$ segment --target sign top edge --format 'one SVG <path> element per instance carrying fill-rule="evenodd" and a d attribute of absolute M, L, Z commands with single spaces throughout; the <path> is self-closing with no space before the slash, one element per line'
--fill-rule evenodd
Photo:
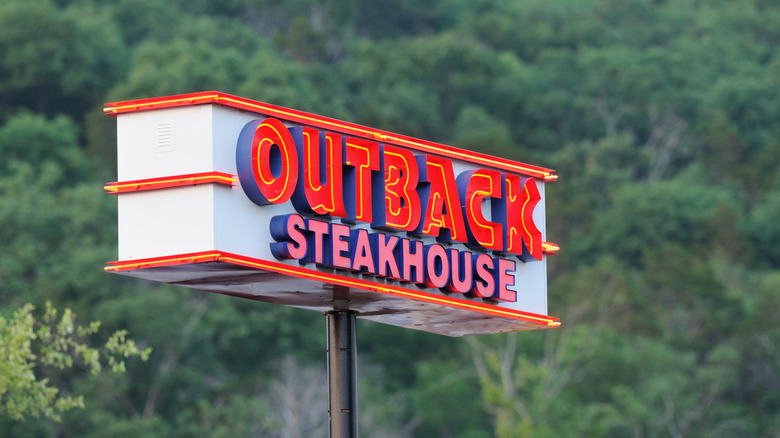
<path fill-rule="evenodd" d="M 248 99 L 217 91 L 205 91 L 192 93 L 106 103 L 103 113 L 110 116 L 143 111 L 207 104 L 215 104 L 252 112 L 350 135 L 362 137 L 374 141 L 396 145 L 419 151 L 444 155 L 480 165 L 484 165 L 533 177 L 549 182 L 557 180 L 555 170 L 480 153 L 364 126 L 349 122 Z"/>

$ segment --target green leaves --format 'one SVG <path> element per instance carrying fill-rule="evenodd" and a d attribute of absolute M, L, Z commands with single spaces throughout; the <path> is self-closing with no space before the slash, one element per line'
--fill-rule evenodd
<path fill-rule="evenodd" d="M 776 191 L 769 194 L 757 204 L 752 213 L 750 220 L 751 225 L 750 230 L 751 236 L 763 255 L 762 259 L 766 260 L 775 268 L 780 267 L 780 228 L 777 224 L 780 217 L 780 192 Z"/>
<path fill-rule="evenodd" d="M 717 236 L 708 236 L 706 228 L 701 226 L 712 217 L 718 205 L 723 204 L 737 210 L 741 207 L 736 197 L 730 195 L 728 191 L 696 183 L 693 179 L 680 179 L 675 180 L 628 184 L 624 184 L 615 190 L 608 209 L 596 215 L 594 226 L 590 231 L 592 235 L 580 241 L 591 241 L 587 251 L 608 252 L 624 258 L 634 265 L 639 265 L 644 248 L 656 248 L 666 243 L 675 243 L 694 248 L 705 243 L 708 238 Z"/>
<path fill-rule="evenodd" d="M 114 121 L 99 113 L 102 102 L 213 89 L 557 169 L 561 180 L 547 186 L 547 239 L 562 245 L 561 255 L 549 259 L 549 313 L 563 318 L 561 330 L 463 341 L 359 322 L 363 436 L 501 436 L 764 436 L 777 430 L 780 328 L 778 324 L 780 179 L 780 8 L 764 0 L 713 1 L 597 0 L 521 1 L 445 0 L 437 2 L 232 0 L 227 2 L 127 0 L 107 1 L 5 0 L 0 7 L 0 298 L 6 317 L 0 347 L 0 383 L 27 390 L 25 398 L 2 397 L 4 409 L 61 416 L 61 424 L 0 419 L 0 431 L 14 436 L 277 436 L 296 427 L 280 415 L 279 393 L 291 400 L 324 383 L 312 369 L 323 362 L 324 324 L 319 314 L 106 275 L 99 267 L 115 257 L 115 203 L 99 189 L 113 175 Z M 112 336 L 96 348 L 97 323 L 80 327 L 69 312 L 6 316 L 30 303 L 43 308 L 46 301 L 99 321 Z M 162 352 L 118 375 L 88 370 L 124 369 L 123 360 L 143 354 L 147 344 Z"/>
<path fill-rule="evenodd" d="M 16 420 L 22 420 L 30 416 L 44 416 L 55 421 L 61 421 L 61 413 L 77 407 L 84 408 L 83 396 L 62 395 L 59 387 L 48 384 L 50 379 L 41 376 L 48 374 L 47 368 L 70 369 L 76 364 L 84 367 L 93 375 L 101 372 L 103 368 L 101 360 L 106 360 L 114 372 L 124 372 L 125 359 L 135 357 L 147 360 L 152 348 L 142 350 L 131 340 L 126 338 L 126 332 L 115 332 L 101 349 L 91 347 L 87 341 L 88 337 L 98 332 L 100 323 L 94 321 L 85 327 L 76 325 L 73 313 L 67 308 L 59 318 L 55 308 L 47 301 L 44 315 L 37 320 L 33 314 L 34 306 L 28 303 L 16 311 L 10 319 L 0 316 L 0 357 L 5 358 L 0 363 L 0 411 Z"/>
<path fill-rule="evenodd" d="M 0 153 L 5 158 L 0 164 L 0 175 L 8 175 L 12 167 L 29 165 L 39 173 L 48 173 L 47 177 L 54 182 L 73 182 L 85 179 L 84 175 L 89 169 L 88 160 L 82 154 L 78 147 L 79 128 L 69 117 L 62 115 L 57 116 L 52 119 L 25 111 L 18 111 L 4 125 L 0 126 Z"/>
<path fill-rule="evenodd" d="M 123 62 L 124 44 L 114 30 L 113 22 L 103 14 L 98 13 L 93 9 L 76 6 L 61 9 L 49 0 L 19 1 L 5 1 L 0 7 L 0 50 L 4 55 L 0 63 L 0 92 L 4 97 L 0 102 L 0 115 L 5 116 L 17 106 L 41 112 L 54 113 L 64 111 L 78 113 L 101 96 L 115 78 Z"/>

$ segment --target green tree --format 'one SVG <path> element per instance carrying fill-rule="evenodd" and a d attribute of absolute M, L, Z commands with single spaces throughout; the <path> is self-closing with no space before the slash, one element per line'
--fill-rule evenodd
<path fill-rule="evenodd" d="M 0 8 L 0 51 L 3 55 L 0 65 L 0 116 L 6 116 L 17 107 L 26 107 L 34 111 L 52 114 L 63 112 L 78 116 L 88 107 L 95 104 L 117 78 L 125 59 L 125 47 L 110 16 L 103 10 L 77 5 L 61 8 L 49 0 L 17 1 L 4 1 Z"/>
<path fill-rule="evenodd" d="M 780 93 L 780 7 L 772 1 L 542 0 L 449 0 L 417 2 L 301 0 L 174 1 L 6 0 L 0 9 L 0 302 L 8 309 L 49 301 L 89 319 L 100 319 L 109 333 L 123 326 L 157 351 L 146 366 L 96 376 L 65 370 L 49 377 L 62 396 L 81 394 L 87 409 L 70 410 L 59 423 L 0 419 L 0 428 L 8 437 L 86 436 L 171 436 L 283 434 L 278 394 L 300 394 L 281 371 L 279 359 L 289 357 L 302 383 L 321 389 L 307 371 L 322 364 L 323 322 L 319 314 L 107 275 L 99 267 L 115 257 L 115 206 L 99 187 L 112 176 L 114 123 L 97 108 L 100 102 L 212 89 L 558 169 L 561 181 L 547 185 L 547 237 L 563 246 L 560 256 L 548 259 L 550 314 L 562 317 L 564 326 L 556 331 L 483 337 L 467 342 L 360 321 L 362 423 L 377 435 L 482 437 L 499 435 L 568 436 L 650 435 L 723 436 L 778 434 L 778 282 L 777 189 L 780 185 Z"/>
<path fill-rule="evenodd" d="M 634 266 L 639 266 L 644 248 L 657 248 L 669 241 L 695 248 L 707 242 L 710 237 L 707 228 L 702 225 L 713 217 L 719 205 L 740 205 L 738 199 L 725 189 L 696 183 L 696 171 L 684 178 L 678 178 L 673 180 L 644 183 L 623 184 L 612 193 L 608 211 L 597 216 L 587 236 L 580 237 L 580 242 L 591 242 L 583 249 L 588 252 L 610 253 L 626 259 Z"/>
<path fill-rule="evenodd" d="M 58 174 L 62 178 L 59 182 L 75 182 L 84 179 L 90 167 L 88 158 L 84 157 L 78 145 L 79 133 L 79 127 L 72 119 L 64 115 L 60 115 L 50 118 L 23 110 L 12 115 L 0 129 L 0 153 L 5 158 L 0 164 L 0 173 L 8 175 L 18 166 L 31 166 L 36 172 L 41 173 L 46 166 L 55 165 L 58 169 Z"/>
<path fill-rule="evenodd" d="M 752 239 L 761 252 L 761 259 L 766 261 L 774 268 L 780 267 L 780 231 L 777 226 L 777 219 L 780 214 L 780 191 L 773 191 L 766 196 L 754 207 L 750 217 L 750 228 L 749 232 Z"/>
<path fill-rule="evenodd" d="M 138 357 L 146 361 L 151 351 L 150 347 L 141 351 L 133 340 L 126 338 L 126 331 L 118 331 L 111 335 L 102 348 L 91 347 L 87 339 L 98 332 L 101 323 L 95 321 L 84 327 L 76 324 L 74 314 L 67 308 L 58 319 L 57 310 L 47 301 L 45 312 L 42 317 L 36 318 L 33 314 L 34 307 L 29 303 L 16 311 L 9 320 L 0 315 L 0 368 L 0 412 L 16 420 L 24 420 L 30 416 L 43 416 L 60 422 L 62 412 L 77 407 L 84 407 L 83 396 L 63 395 L 58 387 L 49 384 L 49 377 L 44 377 L 47 368 L 70 369 L 78 364 L 94 375 L 100 373 L 107 364 L 113 372 L 125 372 L 125 358 Z"/>

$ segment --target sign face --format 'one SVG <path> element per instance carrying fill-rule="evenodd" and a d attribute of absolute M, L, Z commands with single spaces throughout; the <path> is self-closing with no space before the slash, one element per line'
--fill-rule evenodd
<path fill-rule="evenodd" d="M 105 112 L 118 118 L 118 182 L 107 184 L 106 191 L 119 196 L 119 261 L 109 263 L 107 271 L 209 291 L 324 312 L 336 307 L 355 310 L 359 318 L 453 336 L 558 327 L 558 319 L 546 315 L 546 257 L 559 249 L 545 240 L 544 183 L 557 179 L 554 171 L 215 92 L 198 93 L 108 104 Z"/>

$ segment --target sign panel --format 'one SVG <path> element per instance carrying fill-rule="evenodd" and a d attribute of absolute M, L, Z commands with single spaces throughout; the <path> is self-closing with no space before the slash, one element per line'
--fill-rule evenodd
<path fill-rule="evenodd" d="M 216 92 L 207 92 L 107 104 L 105 112 L 118 118 L 118 182 L 107 184 L 106 191 L 119 197 L 119 261 L 108 263 L 107 271 L 219 293 L 319 311 L 348 308 L 357 312 L 359 318 L 453 336 L 545 328 L 560 326 L 558 319 L 547 315 L 546 257 L 559 249 L 545 240 L 544 184 L 557 178 L 553 170 L 507 160 Z"/>

